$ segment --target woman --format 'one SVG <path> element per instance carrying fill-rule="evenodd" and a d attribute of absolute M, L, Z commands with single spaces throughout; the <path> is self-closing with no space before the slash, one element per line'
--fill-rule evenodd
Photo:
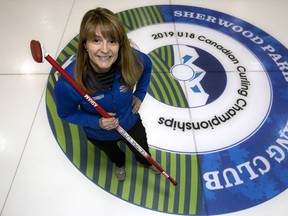
<path fill-rule="evenodd" d="M 120 124 L 139 144 L 148 154 L 149 151 L 145 129 L 138 113 L 148 88 L 152 67 L 152 63 L 148 56 L 143 53 L 132 48 L 123 25 L 113 12 L 103 8 L 97 8 L 87 12 L 83 17 L 80 28 L 79 42 L 76 60 L 69 65 L 66 70 L 75 80 L 80 87 L 96 100 L 98 104 L 104 108 L 111 116 L 111 118 L 104 118 L 81 96 L 61 77 L 56 84 L 55 91 L 57 111 L 60 118 L 66 121 L 83 127 L 89 141 L 101 150 L 103 150 L 109 159 L 116 164 L 116 175 L 119 181 L 124 181 L 126 176 L 125 165 L 125 153 L 121 151 L 117 144 L 120 140 L 126 142 L 135 156 L 136 160 L 145 166 L 150 168 L 154 173 L 159 174 L 158 170 L 152 165 L 114 129 Z"/>

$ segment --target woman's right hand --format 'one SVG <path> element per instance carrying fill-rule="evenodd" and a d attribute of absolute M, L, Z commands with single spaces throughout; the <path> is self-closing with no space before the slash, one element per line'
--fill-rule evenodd
<path fill-rule="evenodd" d="M 119 124 L 118 118 L 115 118 L 116 114 L 114 113 L 107 113 L 112 117 L 106 118 L 102 117 L 101 119 L 100 117 L 99 124 L 102 129 L 109 130 L 115 129 Z"/>

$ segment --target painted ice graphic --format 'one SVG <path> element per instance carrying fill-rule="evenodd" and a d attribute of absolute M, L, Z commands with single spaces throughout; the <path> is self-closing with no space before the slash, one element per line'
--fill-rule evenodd
<path fill-rule="evenodd" d="M 199 56 L 195 49 L 184 45 L 180 46 L 174 45 L 173 47 L 175 58 L 174 60 L 175 64 L 171 68 L 170 72 L 173 78 L 178 81 L 182 89 L 186 96 L 187 102 L 188 100 L 189 107 L 196 107 L 201 106 L 206 104 L 209 96 L 205 91 L 200 82 L 204 77 L 206 73 L 205 71 L 192 63 L 200 57 Z"/>

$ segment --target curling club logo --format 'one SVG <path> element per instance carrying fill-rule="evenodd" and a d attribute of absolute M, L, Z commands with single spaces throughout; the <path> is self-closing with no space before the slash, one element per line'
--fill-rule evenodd
<path fill-rule="evenodd" d="M 173 83 L 172 87 L 175 86 L 174 93 L 181 92 L 181 96 L 175 95 L 175 99 L 180 98 L 186 102 L 182 104 L 175 104 L 166 102 L 164 98 L 159 98 L 159 100 L 166 104 L 178 107 L 186 107 L 193 108 L 207 105 L 219 98 L 222 94 L 226 86 L 227 77 L 226 76 L 225 71 L 222 65 L 214 56 L 199 48 L 186 45 L 174 45 L 171 47 L 161 47 L 161 49 L 170 50 L 174 55 L 173 64 L 170 70 L 170 74 L 166 73 L 166 79 L 170 78 Z M 156 91 L 157 85 L 154 78 L 150 87 L 149 92 L 153 97 L 157 99 Z M 150 56 L 157 56 L 158 49 L 151 51 Z M 212 70 L 209 68 L 211 68 L 218 73 L 208 73 Z M 213 79 L 214 84 L 211 88 L 210 84 Z M 167 90 L 172 89 L 171 86 L 167 86 Z M 178 55 L 180 52 L 183 57 Z M 208 62 L 210 64 L 204 64 Z"/>
<path fill-rule="evenodd" d="M 152 32 L 146 43 L 137 45 L 149 55 L 153 62 L 153 71 L 148 95 L 145 100 L 147 107 L 142 113 L 147 117 L 147 124 L 149 143 L 153 147 L 170 152 L 185 153 L 205 153 L 219 151 L 236 145 L 247 139 L 260 129 L 270 110 L 272 99 L 272 90 L 270 80 L 266 70 L 252 52 L 241 43 L 230 36 L 225 35 L 217 30 L 189 23 L 176 23 L 176 34 L 174 23 L 161 23 L 161 24 L 144 27 L 132 31 L 129 35 L 134 41 L 146 32 Z M 148 109 L 151 105 L 160 109 Z M 252 120 L 247 126 L 247 118 Z M 242 55 L 236 54 L 237 50 Z M 157 133 L 152 132 L 157 128 Z M 158 141 L 161 136 L 161 142 Z"/>
<path fill-rule="evenodd" d="M 97 185 L 115 196 L 128 202 L 151 210 L 178 215 L 193 215 L 222 214 L 243 210 L 260 204 L 276 196 L 287 189 L 288 176 L 287 172 L 288 132 L 287 106 L 288 96 L 288 76 L 287 49 L 270 35 L 249 23 L 224 13 L 198 7 L 174 5 L 160 5 L 130 9 L 117 14 L 124 24 L 129 37 L 141 51 L 149 55 L 153 63 L 153 69 L 148 93 L 141 107 L 141 115 L 146 128 L 152 156 L 167 172 L 177 180 L 179 186 L 175 187 L 162 177 L 151 174 L 145 169 L 139 167 L 126 146 L 120 143 L 120 147 L 127 154 L 127 178 L 123 183 L 119 183 L 113 173 L 113 166 L 102 153 L 93 147 L 86 139 L 81 128 L 61 121 L 56 114 L 53 89 L 56 81 L 52 68 L 47 87 L 47 112 L 51 128 L 60 146 L 71 162 L 86 176 Z M 57 60 L 63 65 L 69 57 L 77 53 L 78 35 L 63 49 Z"/>

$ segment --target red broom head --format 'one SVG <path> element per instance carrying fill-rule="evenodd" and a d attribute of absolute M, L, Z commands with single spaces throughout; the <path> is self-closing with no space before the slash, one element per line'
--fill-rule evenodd
<path fill-rule="evenodd" d="M 40 42 L 35 40 L 31 40 L 30 45 L 31 53 L 33 58 L 36 62 L 41 63 L 43 62 L 43 55 L 42 48 Z"/>

